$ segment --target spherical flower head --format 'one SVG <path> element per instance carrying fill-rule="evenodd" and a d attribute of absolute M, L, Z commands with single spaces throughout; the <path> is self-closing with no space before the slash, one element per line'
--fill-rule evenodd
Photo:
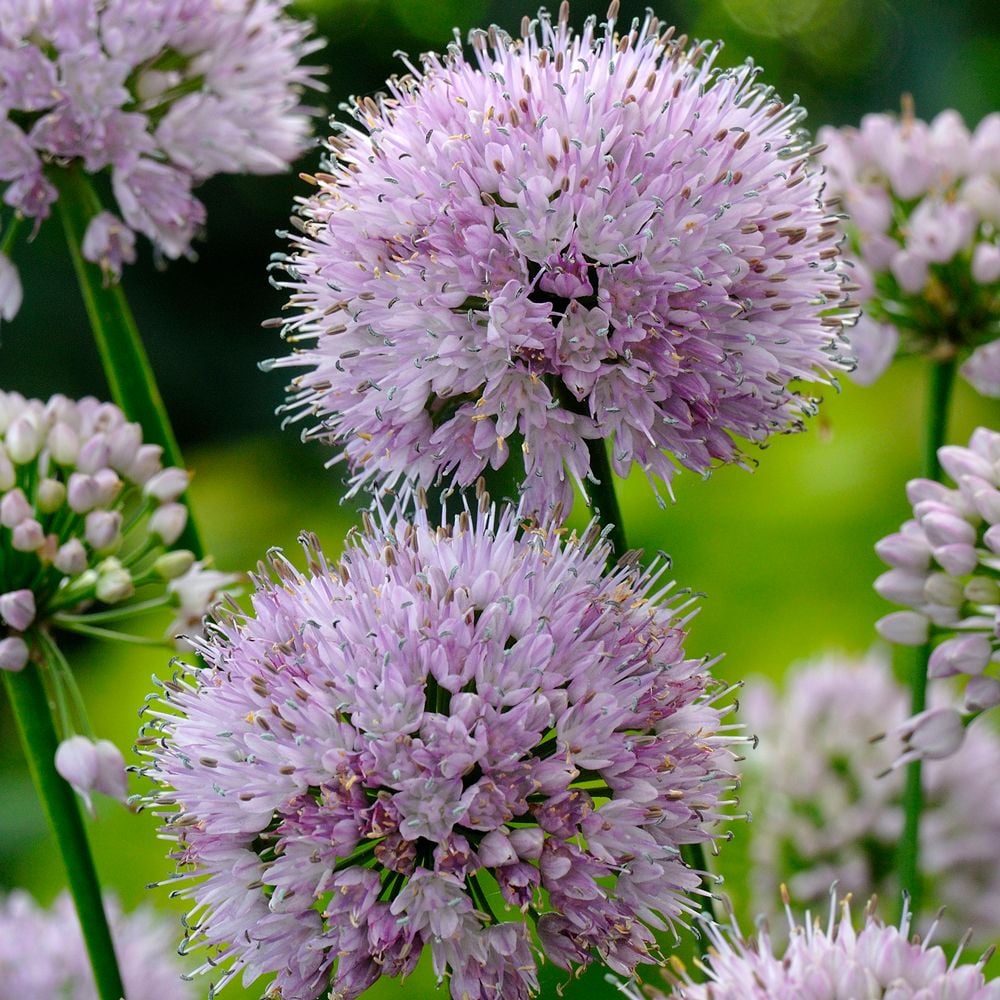
<path fill-rule="evenodd" d="M 912 101 L 905 97 L 902 117 L 881 114 L 866 115 L 858 128 L 822 128 L 818 137 L 826 148 L 819 158 L 827 172 L 829 191 L 850 215 L 849 230 L 864 315 L 850 336 L 859 363 L 853 377 L 863 385 L 876 381 L 899 349 L 940 359 L 957 357 L 963 360 L 962 372 L 979 393 L 1000 398 L 1000 244 L 1000 114 L 988 115 L 971 134 L 958 113 L 947 109 L 928 124 L 914 117 Z"/>
<path fill-rule="evenodd" d="M 876 624 L 884 638 L 905 645 L 918 645 L 926 641 L 932 627 L 934 645 L 927 668 L 931 678 L 960 677 L 965 679 L 964 701 L 955 709 L 968 719 L 1000 705 L 1000 680 L 997 676 L 997 664 L 1000 659 L 1000 586 L 996 580 L 1000 564 L 1000 432 L 978 427 L 967 446 L 946 446 L 937 451 L 941 466 L 957 487 L 923 479 L 913 480 L 906 486 L 914 517 L 875 546 L 878 554 L 891 568 L 877 579 L 874 587 L 884 598 L 906 606 L 908 610 L 889 614 Z M 911 721 L 905 731 L 913 735 L 912 756 L 922 756 L 926 745 L 938 756 L 957 750 L 962 743 L 948 738 L 947 721 L 940 711 Z"/>
<path fill-rule="evenodd" d="M 801 109 L 757 82 L 757 68 L 717 69 L 718 46 L 688 46 L 650 16 L 618 35 L 612 17 L 573 33 L 564 7 L 555 23 L 544 10 L 513 39 L 498 28 L 472 33 L 470 59 L 456 42 L 445 56 L 427 55 L 378 100 L 365 97 L 349 108 L 357 124 L 339 126 L 315 191 L 301 206 L 291 254 L 278 260 L 297 315 L 285 323 L 285 337 L 297 350 L 272 364 L 307 369 L 292 381 L 288 418 L 317 421 L 305 434 L 335 443 L 350 467 L 353 487 L 390 486 L 405 477 L 427 487 L 441 478 L 466 486 L 520 452 L 529 507 L 537 512 L 571 504 L 573 487 L 594 471 L 588 449 L 610 443 L 612 469 L 624 477 L 634 463 L 669 485 L 676 464 L 704 473 L 717 463 L 743 460 L 735 437 L 761 443 L 770 433 L 797 430 L 814 404 L 789 388 L 790 381 L 829 379 L 840 367 L 842 290 L 836 227 L 818 202 L 822 181 L 807 168 Z"/>
<path fill-rule="evenodd" d="M 210 949 L 203 970 L 229 960 L 221 982 L 276 973 L 272 994 L 311 1000 L 322 996 L 357 997 L 378 978 L 409 973 L 425 946 L 454 998 L 525 998 L 538 989 L 527 914 L 538 924 L 534 946 L 561 968 L 584 965 L 596 957 L 621 972 L 653 959 L 653 931 L 684 922 L 700 877 L 679 858 L 680 845 L 712 840 L 724 790 L 732 784 L 732 738 L 719 734 L 721 709 L 705 661 L 684 658 L 681 614 L 690 602 L 626 559 L 606 571 L 609 548 L 593 525 L 583 538 L 520 522 L 510 507 L 498 515 L 481 495 L 482 508 L 434 527 L 419 508 L 411 519 L 383 517 L 351 537 L 340 563 L 328 563 L 314 538 L 303 538 L 310 569 L 301 573 L 275 552 L 257 580 L 250 614 L 224 614 L 195 645 L 208 668 L 188 669 L 162 687 L 154 720 L 139 741 L 149 775 L 163 788 L 152 797 L 177 845 L 180 891 L 202 914 L 191 935 Z"/>
<path fill-rule="evenodd" d="M 0 1000 L 24 1000 L 28 998 L 59 998 L 63 1000 L 97 1000 L 98 996 L 75 910 L 68 894 L 63 893 L 49 909 L 43 909 L 24 891 L 15 891 L 0 900 Z M 145 908 L 126 915 L 113 898 L 106 898 L 105 904 L 124 987 L 129 1000 L 190 1000 L 195 995 L 189 983 L 181 979 L 185 969 L 176 958 L 169 925 Z"/>
<path fill-rule="evenodd" d="M 56 172 L 66 168 L 109 175 L 119 214 L 103 211 L 94 215 L 82 246 L 86 257 L 104 268 L 110 280 L 119 277 L 122 264 L 134 259 L 135 231 L 149 237 L 158 253 L 172 259 L 185 254 L 204 220 L 204 207 L 191 193 L 193 186 L 219 173 L 273 173 L 282 171 L 305 150 L 310 133 L 309 110 L 299 102 L 304 87 L 317 87 L 316 70 L 301 61 L 321 43 L 308 37 L 308 26 L 285 15 L 286 0 L 72 0 L 56 4 L 0 0 L 0 186 L 4 201 L 25 216 L 42 221 L 57 198 Z M 3 314 L 10 312 L 12 296 L 4 296 Z"/>
<path fill-rule="evenodd" d="M 959 965 L 960 953 L 950 962 L 942 949 L 916 936 L 909 938 L 909 914 L 905 910 L 899 927 L 884 925 L 874 913 L 874 900 L 866 907 L 861 930 L 855 929 L 848 898 L 841 903 L 839 919 L 834 898 L 826 925 L 808 918 L 797 927 L 789 909 L 790 939 L 782 957 L 776 956 L 767 929 L 762 929 L 751 939 L 742 938 L 737 927 L 707 926 L 711 946 L 704 965 L 710 981 L 695 984 L 685 972 L 678 975 L 670 996 L 679 1000 L 882 1000 L 927 1000 L 946 997 L 950 1000 L 995 1000 L 1000 997 L 1000 980 L 986 981 L 982 970 L 983 962 Z"/>
<path fill-rule="evenodd" d="M 823 908 L 831 884 L 859 898 L 897 899 L 899 891 L 892 860 L 903 829 L 904 772 L 892 766 L 903 750 L 898 737 L 876 738 L 900 725 L 908 714 L 909 694 L 894 678 L 886 655 L 872 654 L 861 660 L 833 655 L 791 672 L 781 695 L 763 683 L 749 684 L 741 700 L 743 721 L 759 739 L 758 749 L 748 757 L 744 772 L 745 799 L 755 818 L 750 830 L 755 910 L 766 914 L 773 929 L 783 925 L 777 905 L 779 885 L 787 883 L 793 897 L 804 906 Z M 1000 806 L 993 790 L 1000 763 L 1000 738 L 987 724 L 978 724 L 967 730 L 961 755 L 928 762 L 922 770 L 924 802 L 920 831 L 921 869 L 931 909 L 944 905 L 938 932 L 954 943 L 971 927 L 982 944 L 992 943 L 1000 929 L 1000 875 L 995 862 L 995 845 L 1000 835 Z M 946 693 L 932 691 L 932 704 L 939 705 Z"/>

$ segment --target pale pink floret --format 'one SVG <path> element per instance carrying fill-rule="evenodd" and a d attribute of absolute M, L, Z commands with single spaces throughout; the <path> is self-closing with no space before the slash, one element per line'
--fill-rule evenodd
<path fill-rule="evenodd" d="M 421 509 L 411 518 L 385 516 L 351 537 L 340 563 L 328 563 L 314 538 L 304 538 L 309 570 L 301 573 L 277 553 L 257 578 L 251 614 L 225 613 L 194 645 L 206 664 L 163 684 L 151 730 L 139 740 L 170 835 L 178 839 L 179 890 L 200 913 L 191 940 L 210 949 L 203 972 L 224 960 L 221 982 L 276 972 L 274 996 L 355 998 L 380 976 L 404 976 L 427 947 L 438 976 L 450 979 L 451 996 L 519 1000 L 537 992 L 533 939 L 523 914 L 541 910 L 538 944 L 551 961 L 567 968 L 599 958 L 624 974 L 656 956 L 652 930 L 685 922 L 699 878 L 679 857 L 678 846 L 712 839 L 733 762 L 705 662 L 683 658 L 684 593 L 672 601 L 656 576 L 625 564 L 606 572 L 607 545 L 592 526 L 584 541 L 551 528 L 520 528 L 516 513 L 485 507 L 435 528 Z M 496 881 L 501 898 L 490 903 L 480 887 L 480 874 Z"/>
<path fill-rule="evenodd" d="M 472 33 L 469 59 L 456 41 L 445 56 L 427 55 L 377 101 L 365 97 L 352 110 L 357 124 L 338 126 L 317 191 L 304 203 L 283 282 L 298 313 L 284 328 L 296 351 L 273 364 L 306 370 L 292 382 L 288 418 L 313 422 L 307 433 L 338 445 L 357 488 L 409 479 L 427 487 L 439 477 L 466 485 L 519 452 L 525 463 L 524 487 L 532 510 L 570 504 L 573 486 L 592 471 L 588 448 L 608 439 L 614 472 L 624 477 L 634 463 L 668 485 L 678 464 L 704 473 L 718 463 L 742 460 L 734 435 L 761 443 L 770 433 L 796 430 L 814 405 L 788 387 L 793 380 L 825 381 L 843 367 L 838 304 L 842 298 L 835 223 L 820 205 L 821 179 L 807 170 L 801 108 L 783 104 L 749 64 L 725 71 L 714 67 L 718 46 L 687 48 L 651 16 L 624 29 L 590 18 L 580 35 L 542 11 L 515 40 L 497 28 Z"/>

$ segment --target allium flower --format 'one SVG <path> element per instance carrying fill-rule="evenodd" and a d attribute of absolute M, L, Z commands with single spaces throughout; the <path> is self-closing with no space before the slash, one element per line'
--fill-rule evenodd
<path fill-rule="evenodd" d="M 303 87 L 317 87 L 316 70 L 300 61 L 321 44 L 308 38 L 308 26 L 283 14 L 287 0 L 70 0 L 59 3 L 26 3 L 21 0 L 0 0 L 0 185 L 5 203 L 40 223 L 59 194 L 51 179 L 63 168 L 82 169 L 91 174 L 108 171 L 120 218 L 106 210 L 94 215 L 84 241 L 84 254 L 116 279 L 123 264 L 134 259 L 134 230 L 148 236 L 159 253 L 171 258 L 185 254 L 204 219 L 204 207 L 191 193 L 193 186 L 218 173 L 271 173 L 281 171 L 306 148 L 310 113 L 298 103 Z M 2 315 L 10 318 L 6 297 Z"/>
<path fill-rule="evenodd" d="M 753 811 L 751 850 L 755 907 L 776 925 L 778 887 L 787 882 L 793 897 L 804 905 L 821 908 L 832 883 L 858 897 L 898 898 L 894 853 L 903 829 L 903 771 L 891 768 L 902 747 L 897 739 L 870 740 L 902 723 L 908 713 L 909 693 L 894 680 L 887 657 L 873 654 L 861 661 L 832 656 L 791 673 L 780 698 L 766 685 L 749 685 L 742 700 L 744 722 L 759 738 L 759 750 L 749 755 L 744 774 L 745 797 Z M 991 943 L 1000 931 L 1000 871 L 996 863 L 996 845 L 1000 840 L 1000 802 L 995 794 L 996 776 L 1000 771 L 1000 737 L 986 724 L 971 726 L 961 756 L 929 762 L 922 771 L 925 804 L 920 827 L 921 868 L 930 902 L 946 907 L 940 926 L 946 940 L 956 941 L 972 926 L 983 943 Z"/>
<path fill-rule="evenodd" d="M 1000 433 L 981 427 L 974 432 L 967 447 L 946 446 L 937 451 L 941 466 L 957 485 L 957 490 L 931 480 L 915 479 L 906 486 L 915 517 L 876 545 L 877 554 L 892 568 L 877 579 L 874 588 L 886 599 L 909 606 L 910 610 L 888 614 L 876 624 L 884 639 L 906 645 L 919 645 L 931 638 L 936 643 L 927 666 L 930 678 L 966 676 L 964 703 L 953 710 L 968 718 L 1000 705 L 1000 685 L 995 668 L 1000 659 L 1000 518 Z M 911 756 L 947 756 L 962 742 L 954 739 L 955 721 L 941 708 L 910 720 L 901 730 Z"/>
<path fill-rule="evenodd" d="M 791 936 L 782 958 L 775 955 L 766 925 L 751 939 L 744 939 L 735 925 L 730 929 L 711 924 L 706 928 L 712 945 L 706 960 L 707 983 L 696 983 L 684 972 L 677 976 L 670 996 L 679 1000 L 909 1000 L 997 1000 L 1000 996 L 1000 980 L 986 981 L 982 971 L 987 955 L 975 964 L 960 964 L 961 948 L 951 962 L 940 947 L 930 945 L 930 937 L 909 939 L 910 915 L 905 907 L 899 927 L 885 925 L 874 915 L 874 900 L 866 907 L 861 931 L 855 929 L 847 898 L 840 905 L 840 919 L 836 918 L 836 899 L 832 900 L 826 928 L 808 918 L 798 927 L 788 910 Z M 664 995 L 653 990 L 645 995 L 665 1000 Z"/>
<path fill-rule="evenodd" d="M 1000 114 L 987 115 L 971 135 L 956 111 L 943 111 L 929 125 L 913 117 L 912 101 L 905 100 L 902 119 L 883 114 L 866 115 L 858 128 L 821 128 L 819 138 L 827 147 L 820 159 L 827 171 L 830 193 L 839 198 L 848 213 L 864 315 L 850 335 L 859 362 L 853 377 L 862 384 L 874 383 L 891 361 L 901 343 L 904 350 L 945 358 L 957 356 L 965 359 L 961 371 L 981 394 L 1000 397 L 1000 245 Z"/>
<path fill-rule="evenodd" d="M 653 928 L 671 927 L 691 914 L 699 874 L 683 865 L 678 847 L 713 839 L 733 759 L 705 661 L 684 659 L 681 611 L 690 603 L 626 560 L 605 571 L 609 547 L 593 526 L 582 540 L 553 528 L 521 528 L 511 508 L 498 515 L 481 495 L 481 512 L 435 529 L 419 509 L 413 520 L 384 521 L 352 536 L 339 564 L 329 564 L 312 537 L 303 537 L 310 570 L 300 574 L 277 552 L 256 582 L 252 614 L 225 613 L 196 646 L 209 669 L 189 668 L 163 687 L 139 751 L 149 757 L 148 774 L 164 787 L 152 797 L 177 845 L 179 894 L 194 901 L 193 941 L 210 948 L 203 971 L 228 961 L 221 983 L 277 973 L 268 996 L 356 998 L 378 978 L 410 972 L 425 946 L 454 998 L 524 999 L 538 988 L 527 915 L 535 922 L 538 950 L 563 969 L 599 959 L 622 973 L 654 958 Z"/>
<path fill-rule="evenodd" d="M 815 404 L 789 389 L 791 379 L 825 380 L 841 368 L 841 290 L 836 224 L 820 206 L 821 180 L 809 172 L 801 108 L 781 102 L 749 63 L 729 71 L 714 67 L 719 46 L 689 48 L 651 15 L 620 36 L 614 31 L 615 2 L 604 26 L 589 18 L 581 35 L 572 33 L 564 4 L 555 24 L 543 10 L 514 40 L 498 28 L 473 33 L 471 62 L 456 42 L 445 56 L 427 55 L 379 99 L 363 98 L 350 109 L 357 121 L 329 141 L 329 161 L 301 210 L 290 256 L 278 255 L 297 315 L 285 323 L 284 335 L 297 349 L 272 365 L 307 369 L 291 385 L 290 419 L 318 420 L 305 434 L 337 443 L 351 470 L 353 486 L 387 485 L 406 477 L 426 487 L 442 477 L 464 486 L 522 451 L 529 509 L 570 508 L 573 483 L 593 472 L 588 448 L 611 439 L 611 467 L 623 477 L 634 463 L 669 485 L 676 463 L 704 473 L 717 463 L 742 460 L 734 435 L 761 443 L 771 432 L 796 430 Z"/>
<path fill-rule="evenodd" d="M 114 638 L 113 626 L 157 607 L 179 607 L 167 638 L 199 633 L 203 615 L 238 578 L 209 570 L 186 550 L 165 551 L 176 542 L 186 523 L 187 511 L 178 499 L 188 486 L 189 474 L 180 468 L 161 468 L 161 447 L 143 443 L 140 425 L 127 422 L 119 407 L 89 397 L 76 402 L 58 394 L 44 402 L 0 391 L 0 669 L 21 671 L 33 657 L 71 712 L 61 711 L 55 723 L 71 748 L 64 751 L 64 776 L 83 793 L 117 787 L 109 775 L 106 756 L 87 760 L 80 750 L 84 743 L 71 743 L 78 725 L 87 731 L 86 714 L 53 638 L 56 629 Z"/>
<path fill-rule="evenodd" d="M 40 908 L 26 892 L 15 891 L 0 900 L 0 1000 L 97 1000 L 97 993 L 75 910 L 68 895 L 62 894 L 48 910 Z M 174 955 L 169 925 L 145 908 L 125 915 L 114 899 L 106 899 L 105 903 L 124 986 L 129 1000 L 191 1000 L 194 995 L 190 985 L 180 978 L 185 971 Z"/>

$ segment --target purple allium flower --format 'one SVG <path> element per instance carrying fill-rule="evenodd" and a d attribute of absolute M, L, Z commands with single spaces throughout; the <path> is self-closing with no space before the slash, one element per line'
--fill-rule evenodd
<path fill-rule="evenodd" d="M 75 910 L 68 894 L 63 893 L 49 909 L 43 909 L 24 891 L 15 891 L 0 900 L 0 1000 L 97 1000 L 97 993 Z M 145 907 L 125 915 L 113 898 L 106 898 L 105 903 L 124 986 L 129 1000 L 191 1000 L 194 995 L 191 986 L 180 978 L 185 970 L 175 957 L 169 924 Z"/>
<path fill-rule="evenodd" d="M 151 777 L 163 787 L 150 800 L 166 819 L 165 834 L 177 840 L 179 894 L 194 901 L 193 941 L 210 949 L 203 971 L 228 961 L 221 983 L 277 973 L 269 996 L 355 998 L 378 978 L 410 972 L 425 946 L 454 998 L 524 999 L 538 989 L 528 916 L 538 930 L 534 946 L 561 968 L 586 964 L 596 957 L 622 973 L 654 958 L 653 929 L 684 923 L 700 878 L 679 857 L 680 845 L 710 841 L 732 778 L 732 754 L 706 661 L 685 659 L 682 646 L 689 596 L 658 585 L 659 571 L 640 571 L 632 559 L 605 570 L 609 547 L 593 525 L 581 539 L 553 528 L 523 527 L 510 507 L 498 515 L 481 493 L 481 510 L 436 529 L 420 509 L 412 520 L 383 521 L 351 536 L 340 563 L 328 563 L 314 538 L 303 536 L 309 570 L 301 574 L 276 552 L 257 577 L 252 614 L 225 613 L 195 645 L 209 668 L 190 668 L 162 686 L 149 729 L 138 741 Z"/>
<path fill-rule="evenodd" d="M 864 314 L 850 335 L 858 362 L 853 378 L 862 384 L 874 383 L 891 361 L 901 343 L 904 351 L 965 359 L 960 371 L 981 394 L 1000 397 L 1000 245 L 1000 114 L 987 115 L 971 135 L 957 111 L 944 111 L 928 124 L 913 117 L 912 102 L 905 98 L 902 118 L 881 114 L 866 115 L 858 128 L 821 128 L 818 139 L 827 145 L 821 156 L 831 191 L 851 216 L 850 229 Z"/>
<path fill-rule="evenodd" d="M 308 26 L 283 14 L 288 0 L 70 0 L 58 3 L 26 3 L 21 0 L 0 0 L 0 184 L 5 202 L 27 217 L 43 220 L 58 194 L 48 178 L 67 166 L 93 174 L 108 171 L 122 220 L 107 212 L 96 215 L 84 243 L 84 253 L 113 279 L 134 256 L 134 230 L 148 236 L 159 253 L 173 259 L 189 252 L 190 242 L 204 220 L 204 206 L 190 193 L 195 185 L 218 173 L 273 173 L 282 171 L 306 148 L 310 133 L 309 110 L 299 104 L 302 88 L 319 86 L 316 69 L 300 62 L 321 43 L 308 38 Z"/>
<path fill-rule="evenodd" d="M 787 882 L 793 897 L 804 905 L 821 908 L 832 883 L 857 897 L 897 898 L 899 892 L 894 856 L 903 828 L 903 772 L 892 767 L 902 748 L 897 738 L 871 739 L 901 724 L 908 714 L 909 694 L 893 677 L 887 657 L 873 654 L 862 660 L 831 656 L 792 672 L 780 697 L 766 684 L 749 685 L 742 700 L 744 722 L 759 738 L 759 749 L 749 756 L 744 773 L 745 798 L 755 815 L 750 834 L 755 909 L 766 914 L 776 927 L 778 887 Z M 991 943 L 1000 931 L 1000 871 L 996 863 L 996 845 L 1000 840 L 1000 801 L 995 793 L 1000 764 L 1000 738 L 988 724 L 969 727 L 961 756 L 930 762 L 921 770 L 925 803 L 920 826 L 920 865 L 930 903 L 946 907 L 939 927 L 946 940 L 955 942 L 972 926 L 982 944 Z"/>
<path fill-rule="evenodd" d="M 877 579 L 874 587 L 884 597 L 911 609 L 887 615 L 876 624 L 884 638 L 905 645 L 921 645 L 930 636 L 935 644 L 927 667 L 930 678 L 966 676 L 965 701 L 958 708 L 965 717 L 977 715 L 1000 704 L 1000 685 L 995 668 L 1000 659 L 1000 497 L 1000 432 L 978 427 L 967 446 L 946 446 L 938 450 L 940 465 L 956 484 L 955 490 L 932 480 L 915 479 L 906 486 L 915 517 L 876 545 L 876 552 L 892 568 Z M 955 726 L 939 706 L 934 713 L 910 720 L 905 728 L 910 760 L 918 756 L 942 756 L 957 749 L 961 741 L 948 736 Z"/>
<path fill-rule="evenodd" d="M 911 918 L 906 907 L 898 927 L 884 925 L 875 914 L 873 898 L 865 909 L 862 929 L 855 929 L 848 898 L 840 903 L 840 918 L 836 916 L 837 902 L 833 897 L 826 927 L 808 917 L 798 926 L 786 904 L 791 929 L 789 942 L 782 957 L 776 957 L 766 924 L 750 940 L 743 937 L 735 923 L 730 929 L 710 924 L 707 929 L 712 946 L 705 961 L 708 983 L 695 983 L 683 969 L 670 977 L 675 984 L 669 995 L 677 1000 L 999 1000 L 1000 980 L 986 981 L 982 970 L 988 955 L 975 964 L 959 964 L 962 948 L 950 961 L 941 947 L 930 944 L 930 936 L 909 938 Z M 666 1000 L 663 994 L 654 990 L 644 995 Z M 638 1000 L 642 997 L 635 991 L 631 995 Z"/>
<path fill-rule="evenodd" d="M 353 487 L 393 484 L 406 477 L 427 488 L 441 476 L 463 486 L 522 451 L 529 509 L 570 508 L 573 486 L 593 471 L 587 448 L 611 439 L 611 467 L 623 477 L 634 463 L 669 485 L 677 464 L 705 473 L 716 463 L 742 460 L 737 436 L 759 443 L 773 432 L 797 430 L 814 405 L 788 388 L 792 379 L 829 380 L 843 367 L 837 227 L 820 205 L 821 180 L 809 171 L 801 108 L 783 104 L 750 63 L 728 71 L 714 67 L 720 46 L 687 47 L 651 15 L 622 34 L 590 17 L 580 35 L 571 32 L 564 4 L 556 23 L 543 10 L 514 40 L 498 28 L 472 33 L 473 57 L 467 61 L 457 40 L 446 56 L 427 55 L 377 101 L 366 97 L 349 108 L 358 124 L 339 128 L 314 194 L 301 205 L 291 255 L 278 257 L 296 314 L 283 329 L 296 351 L 272 364 L 305 369 L 291 384 L 290 419 L 318 420 L 305 434 L 337 443 L 351 470 Z"/>

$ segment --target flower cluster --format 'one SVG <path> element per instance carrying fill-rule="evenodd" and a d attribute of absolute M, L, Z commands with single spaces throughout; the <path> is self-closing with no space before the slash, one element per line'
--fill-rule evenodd
<path fill-rule="evenodd" d="M 841 916 L 836 919 L 836 899 L 832 900 L 827 928 L 808 919 L 799 927 L 788 910 L 791 936 L 783 957 L 776 957 L 767 929 L 761 928 L 752 940 L 744 940 L 735 924 L 731 931 L 712 924 L 706 927 L 712 946 L 706 961 L 707 983 L 694 983 L 685 971 L 676 976 L 670 996 L 679 1000 L 883 1000 L 996 1000 L 1000 997 L 1000 979 L 987 982 L 982 972 L 985 959 L 975 964 L 959 964 L 959 954 L 950 961 L 941 948 L 930 944 L 930 937 L 909 939 L 910 917 L 905 908 L 899 927 L 885 925 L 876 917 L 872 903 L 865 908 L 863 928 L 855 930 L 847 898 L 840 904 Z M 666 1000 L 662 993 L 655 992 L 650 995 Z"/>
<path fill-rule="evenodd" d="M 830 193 L 839 198 L 851 218 L 850 231 L 858 259 L 856 273 L 865 313 L 852 332 L 851 341 L 858 358 L 855 380 L 868 385 L 880 376 L 902 343 L 903 350 L 948 358 L 958 354 L 966 358 L 961 372 L 981 394 L 1000 397 L 1000 128 L 1000 114 L 987 115 L 971 135 L 956 111 L 943 111 L 929 125 L 914 118 L 908 101 L 901 120 L 881 113 L 864 116 L 859 128 L 823 128 L 818 136 L 827 147 L 820 160 L 826 168 Z"/>
<path fill-rule="evenodd" d="M 885 639 L 905 645 L 922 645 L 930 638 L 936 641 L 927 667 L 930 678 L 968 676 L 961 708 L 934 708 L 911 719 L 900 730 L 907 744 L 905 759 L 948 756 L 961 746 L 966 719 L 1000 705 L 1000 680 L 989 672 L 1000 659 L 1000 499 L 1000 433 L 981 427 L 974 432 L 967 447 L 945 446 L 937 452 L 942 467 L 958 488 L 919 478 L 906 486 L 915 517 L 876 545 L 877 554 L 893 568 L 876 579 L 876 590 L 887 599 L 911 608 L 884 616 L 876 625 Z"/>
<path fill-rule="evenodd" d="M 76 914 L 68 894 L 61 895 L 49 910 L 43 910 L 24 892 L 16 891 L 0 900 L 0 1000 L 49 1000 L 57 997 L 61 1000 L 98 1000 L 93 978 Z M 184 971 L 174 954 L 170 927 L 146 909 L 124 915 L 113 898 L 105 901 L 119 966 L 128 1000 L 191 1000 L 194 992 L 181 977 Z"/>
<path fill-rule="evenodd" d="M 317 87 L 316 70 L 299 61 L 320 44 L 308 39 L 308 26 L 284 15 L 285 0 L 71 0 L 55 4 L 0 0 L 0 182 L 4 182 L 3 201 L 26 217 L 42 221 L 59 195 L 57 172 L 67 166 L 92 173 L 108 171 L 120 218 L 105 210 L 92 216 L 83 246 L 84 255 L 114 277 L 135 257 L 135 231 L 148 236 L 158 252 L 173 259 L 186 253 L 204 218 L 204 206 L 192 195 L 192 186 L 220 172 L 280 172 L 303 151 L 309 134 L 309 112 L 298 103 L 303 86 Z M 10 281 L 9 263 L 0 268 Z"/>
<path fill-rule="evenodd" d="M 779 886 L 786 881 L 794 898 L 805 906 L 821 906 L 832 884 L 858 898 L 896 898 L 900 890 L 894 874 L 896 848 L 903 829 L 903 773 L 891 767 L 901 748 L 894 739 L 870 740 L 906 719 L 908 692 L 894 680 L 887 657 L 872 654 L 862 661 L 832 656 L 793 672 L 780 699 L 764 684 L 750 685 L 741 699 L 744 721 L 759 738 L 759 748 L 746 765 L 744 787 L 756 820 L 750 829 L 755 912 L 765 912 L 774 927 Z M 956 941 L 972 926 L 979 940 L 991 941 L 1000 930 L 1000 872 L 996 864 L 996 845 L 1000 837 L 1000 804 L 994 791 L 1000 767 L 1000 739 L 988 725 L 971 726 L 962 756 L 927 763 L 922 772 L 924 799 L 919 842 L 922 874 L 929 897 L 946 908 L 939 925 L 947 941 Z"/>
<path fill-rule="evenodd" d="M 733 435 L 759 443 L 773 432 L 796 430 L 815 404 L 790 389 L 792 379 L 827 381 L 841 368 L 843 294 L 837 223 L 820 205 L 821 179 L 810 171 L 801 109 L 757 82 L 756 67 L 716 68 L 717 46 L 688 46 L 651 16 L 616 34 L 613 5 L 605 25 L 592 18 L 574 35 L 564 5 L 556 22 L 544 10 L 513 39 L 497 27 L 471 34 L 472 60 L 455 43 L 446 56 L 427 55 L 377 101 L 366 97 L 351 108 L 355 120 L 330 140 L 329 161 L 301 208 L 291 254 L 277 256 L 297 314 L 283 325 L 286 339 L 300 347 L 271 365 L 305 369 L 290 386 L 289 420 L 318 420 L 305 434 L 337 443 L 351 470 L 353 487 L 389 486 L 406 477 L 427 488 L 441 477 L 464 486 L 520 452 L 528 507 L 537 512 L 571 504 L 574 483 L 596 474 L 590 449 L 611 441 L 611 466 L 623 477 L 635 463 L 668 486 L 677 464 L 705 473 L 716 463 L 742 460 Z"/>
<path fill-rule="evenodd" d="M 355 998 L 378 978 L 409 973 L 425 946 L 454 998 L 518 1000 L 536 991 L 536 966 L 525 915 L 533 917 L 540 952 L 564 969 L 599 959 L 622 973 L 654 958 L 653 928 L 669 928 L 691 914 L 700 876 L 680 859 L 679 846 L 712 840 L 734 760 L 706 663 L 684 658 L 681 614 L 693 598 L 657 584 L 658 571 L 639 571 L 631 559 L 605 570 L 609 547 L 593 525 L 582 539 L 554 528 L 522 527 L 511 507 L 498 514 L 481 493 L 479 510 L 433 528 L 424 510 L 353 533 L 340 563 L 329 565 L 313 537 L 303 537 L 310 570 L 301 574 L 276 552 L 271 558 L 272 579 L 259 576 L 251 614 L 225 613 L 196 646 L 209 669 L 189 669 L 161 686 L 149 731 L 138 740 L 150 777 L 164 787 L 151 797 L 177 844 L 179 895 L 193 899 L 200 916 L 191 936 L 210 948 L 204 970 L 229 960 L 222 980 L 276 973 L 273 996 Z"/>

